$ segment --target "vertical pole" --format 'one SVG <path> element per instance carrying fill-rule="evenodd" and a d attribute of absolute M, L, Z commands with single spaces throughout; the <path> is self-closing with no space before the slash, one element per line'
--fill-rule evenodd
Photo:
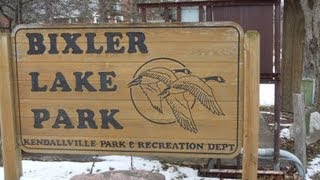
<path fill-rule="evenodd" d="M 305 105 L 304 101 L 303 96 L 302 94 L 295 94 L 297 93 L 293 94 L 293 109 L 294 115 L 293 113 L 294 121 L 294 126 L 295 154 L 300 160 L 304 167 L 305 172 L 306 170 L 307 163 L 306 152 L 306 130 L 305 111 Z"/>
<path fill-rule="evenodd" d="M 177 21 L 180 22 L 181 22 L 181 6 L 178 6 L 177 9 Z"/>
<path fill-rule="evenodd" d="M 213 14 L 212 10 L 212 6 L 211 5 L 207 5 L 206 8 L 206 21 L 209 22 L 213 21 L 212 14 Z"/>
<path fill-rule="evenodd" d="M 17 3 L 18 7 L 17 10 L 19 11 L 16 12 L 18 17 L 17 18 L 17 24 L 22 24 L 23 22 L 22 14 L 23 8 L 22 0 L 18 0 L 18 5 Z"/>
<path fill-rule="evenodd" d="M 281 97 L 280 77 L 276 77 L 275 86 L 275 94 L 274 99 L 275 97 L 274 111 L 275 115 L 274 118 L 275 122 L 274 131 L 274 170 L 280 170 L 280 164 L 279 160 L 280 154 L 280 137 L 279 139 L 280 133 L 280 108 L 281 102 L 280 95 Z M 281 34 L 280 27 L 281 29 L 280 18 L 280 4 L 278 3 L 279 4 L 275 4 L 275 22 L 274 27 L 275 35 L 274 39 L 275 55 L 275 72 L 276 74 L 280 74 L 280 53 L 281 39 L 280 32 Z"/>
<path fill-rule="evenodd" d="M 12 61 L 11 56 L 11 52 L 10 36 L 1 34 L 0 52 L 0 71 L 1 75 L 0 90 L 0 108 L 1 128 L 2 148 L 3 156 L 4 174 L 5 180 L 18 180 L 22 172 L 21 157 L 21 151 L 17 143 L 15 124 L 15 116 L 14 112 L 15 105 L 13 95 L 13 89 L 12 70 L 11 65 Z"/>
<path fill-rule="evenodd" d="M 165 22 L 169 22 L 169 7 L 165 7 L 164 12 L 164 14 Z"/>
<path fill-rule="evenodd" d="M 204 10 L 203 6 L 199 6 L 199 22 L 204 22 Z"/>
<path fill-rule="evenodd" d="M 256 31 L 249 31 L 245 33 L 245 41 L 244 45 L 245 49 L 245 76 L 244 74 L 245 82 L 245 98 L 244 127 L 243 164 L 243 168 L 242 179 L 246 180 L 250 180 L 257 179 L 258 159 L 258 154 L 259 122 L 259 99 L 260 67 L 260 34 Z"/>
<path fill-rule="evenodd" d="M 144 7 L 141 8 L 142 12 L 142 22 L 147 22 L 147 17 L 146 8 Z"/>

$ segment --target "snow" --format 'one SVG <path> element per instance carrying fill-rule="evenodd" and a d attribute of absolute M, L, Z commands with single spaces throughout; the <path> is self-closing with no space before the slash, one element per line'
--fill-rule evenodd
<path fill-rule="evenodd" d="M 274 105 L 274 88 L 275 90 L 274 84 L 260 84 L 260 105 L 265 105 L 267 106 Z"/>
<path fill-rule="evenodd" d="M 20 180 L 65 180 L 70 178 L 75 175 L 82 174 L 88 174 L 90 171 L 92 166 L 92 162 L 68 162 L 64 161 L 58 162 L 48 162 L 24 160 L 22 161 L 23 169 L 23 175 Z M 187 167 L 183 167 L 169 164 L 165 164 L 166 168 L 159 161 L 146 159 L 139 157 L 134 157 L 132 162 L 134 169 L 138 169 L 158 172 L 164 175 L 168 180 L 173 179 L 195 180 L 199 180 L 201 179 L 205 180 L 214 179 L 218 178 L 205 178 L 197 176 L 197 170 Z M 104 156 L 98 158 L 104 160 L 101 162 L 96 162 L 92 173 L 96 173 L 113 170 L 127 170 L 131 169 L 131 156 Z M 274 93 L 274 85 L 260 85 L 260 105 L 273 105 L 274 103 L 273 93 Z M 320 173 L 320 155 L 308 163 L 306 179 L 311 180 L 310 178 L 316 173 Z M 287 138 L 289 135 L 288 129 L 281 130 L 281 136 Z M 0 167 L 0 180 L 4 179 L 3 167 Z"/>
<path fill-rule="evenodd" d="M 288 128 L 283 128 L 285 129 L 281 129 L 280 136 L 280 138 L 286 139 L 290 139 L 290 132 Z"/>
<path fill-rule="evenodd" d="M 92 162 L 65 162 L 67 161 L 59 162 L 45 162 L 37 161 L 23 160 L 23 177 L 20 178 L 20 180 L 64 180 L 69 179 L 75 175 L 84 174 L 88 174 L 90 171 L 92 166 Z M 158 172 L 162 174 L 169 180 L 174 179 L 178 179 L 182 177 L 186 180 L 198 180 L 202 179 L 205 180 L 218 179 L 216 178 L 205 178 L 197 176 L 197 171 L 191 168 L 165 164 L 169 167 L 164 169 L 162 164 L 156 160 L 150 160 L 139 157 L 133 157 L 133 165 L 134 169 L 145 170 L 149 171 Z M 96 162 L 93 169 L 93 173 L 100 173 L 105 171 L 116 170 L 131 170 L 131 156 L 104 156 L 98 158 L 105 160 L 101 162 Z M 0 171 L 0 179 L 4 179 L 3 176 L 3 169 L 1 166 Z"/>
<path fill-rule="evenodd" d="M 315 174 L 320 172 L 320 155 L 317 156 L 317 157 L 310 162 L 309 163 L 307 170 L 306 179 L 307 180 L 311 180 L 311 177 Z"/>

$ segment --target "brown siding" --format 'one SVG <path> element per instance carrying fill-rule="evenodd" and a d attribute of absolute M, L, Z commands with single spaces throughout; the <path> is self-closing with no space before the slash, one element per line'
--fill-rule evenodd
<path fill-rule="evenodd" d="M 238 23 L 243 27 L 244 31 L 251 30 L 257 30 L 260 34 L 261 40 L 260 53 L 261 51 L 260 58 L 261 58 L 260 71 L 262 73 L 273 73 L 273 46 L 274 42 L 273 37 L 273 30 L 273 6 L 272 5 L 268 6 L 232 6 L 214 7 L 214 21 L 234 21 Z"/>

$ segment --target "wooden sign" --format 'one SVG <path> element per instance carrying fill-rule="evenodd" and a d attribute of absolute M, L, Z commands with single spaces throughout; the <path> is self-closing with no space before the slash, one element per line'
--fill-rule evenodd
<path fill-rule="evenodd" d="M 24 151 L 29 152 L 111 154 L 147 154 L 204 157 L 232 157 L 237 156 L 242 147 L 243 136 L 244 102 L 244 36 L 241 27 L 233 23 L 206 23 L 205 24 L 149 25 L 75 26 L 19 26 L 12 35 L 14 45 L 13 78 L 15 84 L 16 122 L 20 142 Z"/>

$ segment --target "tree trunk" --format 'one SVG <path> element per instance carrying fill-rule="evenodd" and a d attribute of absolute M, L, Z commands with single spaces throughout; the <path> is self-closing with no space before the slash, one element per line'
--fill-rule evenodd
<path fill-rule="evenodd" d="M 292 93 L 300 93 L 300 89 L 302 76 L 303 56 L 303 45 L 305 32 L 304 23 L 304 16 L 300 2 L 295 0 L 287 0 L 284 5 L 283 28 L 283 54 L 281 75 L 282 99 L 281 103 L 282 111 L 292 112 Z"/>
<path fill-rule="evenodd" d="M 23 13 L 22 9 L 23 11 L 22 4 L 22 0 L 18 0 L 17 5 L 17 24 L 22 24 L 23 22 L 22 13 Z"/>
<path fill-rule="evenodd" d="M 318 105 L 320 101 L 319 97 L 320 97 L 319 85 L 320 83 L 320 51 L 319 47 L 320 25 L 320 0 L 300 0 L 301 5 L 303 10 L 305 22 L 305 32 L 304 51 L 303 78 L 315 78 L 315 88 L 314 101 L 314 105 Z"/>

